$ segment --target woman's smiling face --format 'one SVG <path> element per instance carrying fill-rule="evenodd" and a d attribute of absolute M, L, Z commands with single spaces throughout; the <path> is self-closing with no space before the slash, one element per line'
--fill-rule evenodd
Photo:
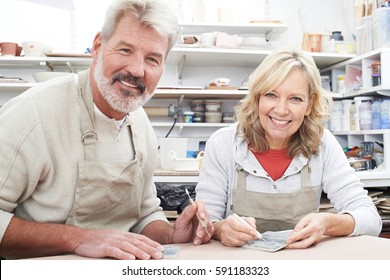
<path fill-rule="evenodd" d="M 262 94 L 259 99 L 259 116 L 260 122 L 265 131 L 267 141 L 271 149 L 278 149 L 287 148 L 291 137 L 299 128 L 303 122 L 305 116 L 309 116 L 311 109 L 311 103 L 309 97 L 309 84 L 306 76 L 300 69 L 293 69 L 287 76 L 285 80 L 274 90 L 270 92 Z"/>

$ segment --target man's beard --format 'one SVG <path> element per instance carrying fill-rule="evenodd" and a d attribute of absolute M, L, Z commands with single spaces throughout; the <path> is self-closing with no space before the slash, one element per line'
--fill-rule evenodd
<path fill-rule="evenodd" d="M 138 79 L 130 74 L 116 73 L 112 76 L 111 80 L 103 75 L 103 61 L 102 54 L 100 51 L 97 61 L 94 72 L 94 76 L 97 86 L 103 97 L 110 106 L 115 110 L 124 113 L 128 113 L 134 111 L 139 107 L 144 105 L 152 96 L 152 94 L 145 94 L 145 84 Z M 116 81 L 122 81 L 138 86 L 139 90 L 141 91 L 141 95 L 134 94 L 133 92 L 120 89 L 121 90 L 116 89 L 113 85 Z"/>

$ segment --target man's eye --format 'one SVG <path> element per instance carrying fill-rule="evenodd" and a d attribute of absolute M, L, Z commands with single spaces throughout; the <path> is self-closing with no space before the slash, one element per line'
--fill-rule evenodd
<path fill-rule="evenodd" d="M 147 60 L 148 60 L 154 64 L 159 65 L 160 65 L 160 61 L 153 57 L 149 57 Z"/>
<path fill-rule="evenodd" d="M 131 53 L 131 50 L 130 49 L 124 48 L 125 49 L 120 49 L 120 51 L 127 54 Z"/>

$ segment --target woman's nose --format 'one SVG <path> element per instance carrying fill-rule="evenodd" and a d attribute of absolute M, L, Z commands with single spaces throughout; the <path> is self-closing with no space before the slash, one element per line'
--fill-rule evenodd
<path fill-rule="evenodd" d="M 286 100 L 279 100 L 275 106 L 274 109 L 279 115 L 283 115 L 288 114 L 289 110 L 288 105 Z"/>

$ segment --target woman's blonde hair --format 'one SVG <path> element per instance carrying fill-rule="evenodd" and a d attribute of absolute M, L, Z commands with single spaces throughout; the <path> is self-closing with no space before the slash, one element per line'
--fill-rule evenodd
<path fill-rule="evenodd" d="M 288 147 L 288 156 L 291 158 L 300 153 L 307 157 L 316 153 L 321 143 L 321 139 L 323 132 L 323 121 L 325 117 L 329 116 L 329 101 L 325 95 L 321 83 L 321 76 L 312 57 L 308 54 L 290 47 L 283 47 L 268 55 L 252 74 L 249 81 L 249 93 L 240 103 L 236 108 L 237 113 L 236 118 L 238 122 L 240 135 L 246 139 L 253 148 L 253 150 L 261 153 L 269 150 L 269 145 L 265 137 L 265 132 L 259 120 L 259 102 L 260 96 L 276 89 L 285 79 L 290 72 L 295 69 L 299 69 L 306 76 L 309 86 L 309 98 L 311 105 L 311 111 L 309 115 L 305 117 L 302 124 L 298 130 L 291 138 Z"/>

